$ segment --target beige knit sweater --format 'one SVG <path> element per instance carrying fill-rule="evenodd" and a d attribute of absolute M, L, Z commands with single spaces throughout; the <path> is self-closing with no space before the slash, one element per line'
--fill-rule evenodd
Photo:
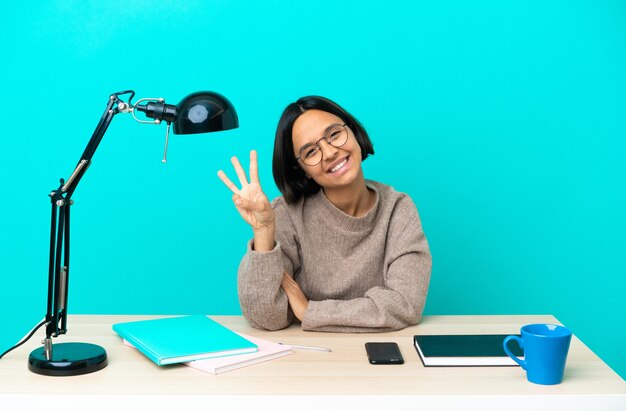
<path fill-rule="evenodd" d="M 431 272 L 431 257 L 416 207 L 409 196 L 380 183 L 367 181 L 367 186 L 377 193 L 376 203 L 366 216 L 360 217 L 349 216 L 334 206 L 321 191 L 290 206 L 280 196 L 272 202 L 276 217 L 276 247 L 270 252 L 260 252 L 252 250 L 252 240 L 248 244 L 248 249 L 240 264 L 238 276 L 238 292 L 243 315 L 254 327 L 275 330 L 287 327 L 295 318 L 289 306 L 287 297 L 281 286 L 282 271 L 290 272 L 310 302 L 302 323 L 303 330 L 339 332 L 370 332 L 395 330 L 419 323 L 424 308 Z"/>

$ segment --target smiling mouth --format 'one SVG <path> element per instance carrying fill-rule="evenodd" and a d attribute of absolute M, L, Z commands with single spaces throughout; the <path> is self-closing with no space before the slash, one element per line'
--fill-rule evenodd
<path fill-rule="evenodd" d="M 333 174 L 342 169 L 347 163 L 348 162 L 349 156 L 342 161 L 338 164 L 328 171 L 328 173 Z"/>

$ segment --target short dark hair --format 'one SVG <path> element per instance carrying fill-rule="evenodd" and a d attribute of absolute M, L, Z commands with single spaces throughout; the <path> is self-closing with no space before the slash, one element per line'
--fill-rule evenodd
<path fill-rule="evenodd" d="M 304 171 L 298 164 L 294 153 L 292 135 L 293 124 L 305 112 L 312 109 L 323 111 L 339 117 L 352 130 L 361 149 L 363 161 L 371 154 L 374 154 L 373 146 L 366 131 L 360 122 L 338 104 L 326 98 L 319 96 L 305 96 L 287 106 L 283 112 L 278 124 L 275 139 L 273 158 L 273 177 L 278 188 L 289 205 L 304 197 L 317 192 L 322 188 L 312 178 L 307 178 Z"/>

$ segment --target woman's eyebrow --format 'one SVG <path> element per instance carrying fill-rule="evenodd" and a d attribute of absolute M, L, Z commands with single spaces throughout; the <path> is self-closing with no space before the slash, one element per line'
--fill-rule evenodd
<path fill-rule="evenodd" d="M 316 145 L 313 143 L 307 143 L 300 147 L 301 148 L 297 151 L 300 153 L 302 153 L 302 151 L 311 146 Z"/>
<path fill-rule="evenodd" d="M 326 127 L 326 128 L 323 133 L 323 136 L 325 136 L 333 127 L 341 125 L 338 123 L 333 123 Z"/>

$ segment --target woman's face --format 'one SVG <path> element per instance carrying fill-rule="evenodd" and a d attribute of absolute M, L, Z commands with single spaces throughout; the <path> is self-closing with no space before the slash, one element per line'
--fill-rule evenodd
<path fill-rule="evenodd" d="M 292 131 L 292 138 L 295 158 L 306 155 L 307 149 L 314 148 L 316 143 L 322 154 L 322 158 L 319 164 L 311 166 L 300 160 L 298 162 L 307 175 L 325 189 L 344 187 L 354 182 L 357 178 L 362 177 L 361 164 L 362 158 L 361 149 L 352 131 L 346 125 L 347 141 L 339 147 L 332 146 L 323 138 L 333 127 L 342 126 L 345 122 L 340 118 L 330 113 L 319 110 L 308 110 L 295 121 Z"/>

